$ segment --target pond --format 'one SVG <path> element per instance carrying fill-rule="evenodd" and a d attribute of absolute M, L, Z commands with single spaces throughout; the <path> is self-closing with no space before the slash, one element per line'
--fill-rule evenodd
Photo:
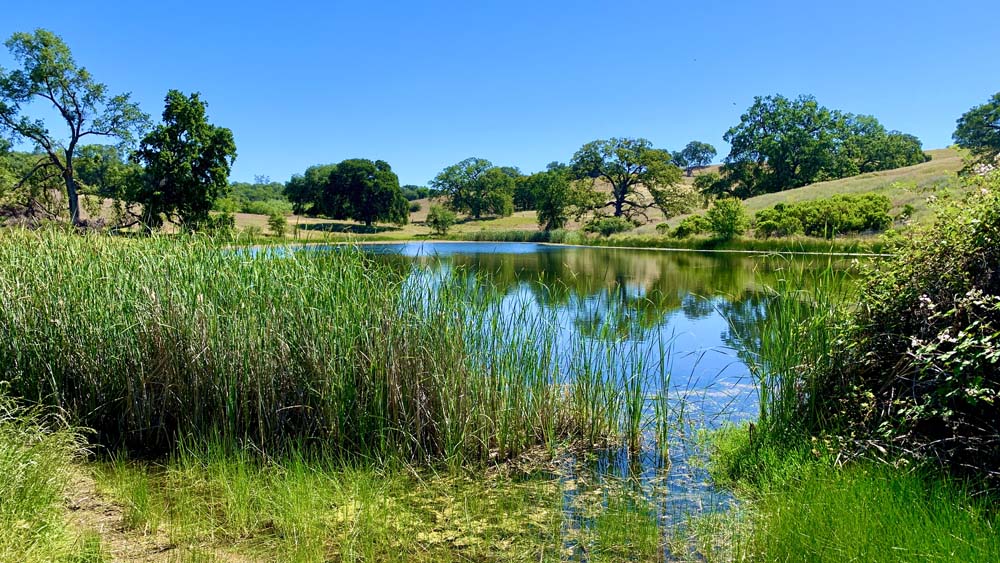
<path fill-rule="evenodd" d="M 576 526 L 588 527 L 588 503 L 607 503 L 612 491 L 625 492 L 654 507 L 657 523 L 668 530 L 694 514 L 726 509 L 733 502 L 728 494 L 713 487 L 703 466 L 704 453 L 697 440 L 700 430 L 757 415 L 756 390 L 735 343 L 738 331 L 749 331 L 761 318 L 766 290 L 792 269 L 830 267 L 832 258 L 577 247 L 524 243 L 409 243 L 364 245 L 364 249 L 384 260 L 410 264 L 413 278 L 447 275 L 468 275 L 490 289 L 502 303 L 499 315 L 519 310 L 519 323 L 554 322 L 558 345 L 568 351 L 581 342 L 603 341 L 614 354 L 605 356 L 603 367 L 609 371 L 654 370 L 659 372 L 643 379 L 647 398 L 656 395 L 658 385 L 669 384 L 670 423 L 666 448 L 656 446 L 656 440 L 644 440 L 641 449 L 614 447 L 566 458 L 555 474 L 565 484 L 564 510 Z"/>

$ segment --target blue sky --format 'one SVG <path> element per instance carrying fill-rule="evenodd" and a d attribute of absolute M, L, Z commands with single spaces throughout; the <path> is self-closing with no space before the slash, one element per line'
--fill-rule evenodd
<path fill-rule="evenodd" d="M 424 184 L 444 167 L 472 155 L 535 172 L 554 160 L 567 161 L 584 142 L 614 136 L 643 136 L 662 148 L 677 150 L 693 138 L 715 144 L 723 157 L 728 150 L 721 137 L 758 94 L 813 94 L 827 107 L 875 115 L 889 128 L 916 134 L 928 149 L 949 145 L 958 115 L 1000 90 L 1000 3 L 995 1 L 739 2 L 531 2 L 509 1 L 423 2 L 188 2 L 14 2 L 2 8 L 1 36 L 45 26 L 63 37 L 79 61 L 114 92 L 131 91 L 144 110 L 158 118 L 166 90 L 199 91 L 208 103 L 211 121 L 233 129 L 239 152 L 232 179 L 251 180 L 257 173 L 282 181 L 310 165 L 360 157 L 388 160 L 403 183 Z M 12 60 L 3 49 L 0 65 L 10 67 Z"/>

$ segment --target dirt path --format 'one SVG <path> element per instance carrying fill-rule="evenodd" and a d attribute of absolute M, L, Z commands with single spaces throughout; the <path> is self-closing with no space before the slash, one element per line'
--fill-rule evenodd
<path fill-rule="evenodd" d="M 80 533 L 97 533 L 101 539 L 101 547 L 113 563 L 177 563 L 194 559 L 201 561 L 215 561 L 221 563 L 248 563 L 252 560 L 215 548 L 194 549 L 189 546 L 180 546 L 172 542 L 167 531 L 162 528 L 154 531 L 131 530 L 126 527 L 123 508 L 100 492 L 94 480 L 85 469 L 81 468 L 69 484 L 66 491 L 67 520 Z"/>

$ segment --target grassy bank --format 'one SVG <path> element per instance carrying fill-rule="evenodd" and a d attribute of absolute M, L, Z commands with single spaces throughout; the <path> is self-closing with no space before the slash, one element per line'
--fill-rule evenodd
<path fill-rule="evenodd" d="M 747 426 L 727 429 L 715 436 L 714 477 L 737 488 L 745 504 L 735 512 L 700 521 L 697 525 L 708 561 L 783 561 L 822 562 L 861 561 L 882 562 L 943 561 L 990 562 L 1000 560 L 1000 518 L 990 497 L 977 495 L 965 486 L 937 472 L 884 464 L 877 461 L 859 461 L 843 466 L 837 463 L 837 444 L 820 439 L 796 445 L 769 443 L 758 434 L 752 442 Z"/>
<path fill-rule="evenodd" d="M 10 399 L 0 395 L 0 561 L 34 563 L 57 562 L 96 562 L 100 560 L 99 539 L 89 536 L 77 536 L 63 516 L 63 494 L 74 474 L 75 464 L 84 451 L 81 437 L 56 418 L 43 415 L 40 411 L 17 407 Z"/>
<path fill-rule="evenodd" d="M 830 240 L 810 237 L 779 237 L 764 239 L 738 237 L 731 240 L 721 240 L 705 237 L 692 237 L 680 239 L 656 235 L 618 235 L 611 237 L 599 237 L 587 236 L 578 231 L 527 231 L 515 230 L 511 231 L 483 231 L 453 235 L 449 238 L 456 240 L 490 242 L 525 242 L 550 243 L 623 248 L 648 248 L 711 251 L 787 252 L 833 254 L 838 253 L 876 254 L 885 251 L 886 245 L 880 238 L 864 237 L 844 237 Z"/>

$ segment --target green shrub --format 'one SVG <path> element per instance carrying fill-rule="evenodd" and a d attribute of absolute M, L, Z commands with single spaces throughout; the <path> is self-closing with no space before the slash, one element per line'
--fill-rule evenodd
<path fill-rule="evenodd" d="M 966 203 L 939 211 L 936 222 L 906 238 L 897 238 L 890 259 L 876 261 L 866 279 L 848 338 L 855 356 L 843 366 L 841 388 L 854 389 L 857 420 L 890 443 L 901 445 L 914 454 L 949 463 L 952 468 L 992 470 L 1000 466 L 1000 415 L 996 405 L 1000 398 L 1000 175 L 970 179 L 978 188 Z"/>
<path fill-rule="evenodd" d="M 433 232 L 439 235 L 446 235 L 448 231 L 457 221 L 457 215 L 452 211 L 441 205 L 431 205 L 429 211 L 426 221 L 427 226 L 431 228 Z"/>
<path fill-rule="evenodd" d="M 235 229 L 235 216 L 231 213 L 216 213 L 211 215 L 205 223 L 199 226 L 199 230 L 210 235 L 222 237 L 227 237 L 232 235 Z"/>
<path fill-rule="evenodd" d="M 707 218 L 703 215 L 692 215 L 683 219 L 673 231 L 672 236 L 676 238 L 686 238 L 694 235 L 708 233 L 711 229 L 711 224 Z"/>
<path fill-rule="evenodd" d="M 729 240 L 743 234 L 747 228 L 749 220 L 741 200 L 734 198 L 723 198 L 715 201 L 706 214 L 706 218 L 715 237 L 721 240 Z"/>
<path fill-rule="evenodd" d="M 422 208 L 421 204 L 419 202 L 415 201 L 410 201 L 408 208 L 410 213 L 414 213 L 419 212 Z"/>
<path fill-rule="evenodd" d="M 754 220 L 756 235 L 763 238 L 801 234 L 817 237 L 832 238 L 843 234 L 883 231 L 891 225 L 892 221 L 890 214 L 891 202 L 885 195 L 872 193 L 860 195 L 836 195 L 830 198 L 820 199 L 793 204 L 777 204 L 773 208 L 757 211 Z"/>
<path fill-rule="evenodd" d="M 633 229 L 636 225 L 627 219 L 620 217 L 599 217 L 590 221 L 584 226 L 583 230 L 587 232 L 597 233 L 605 237 L 618 233 L 625 232 Z"/>
<path fill-rule="evenodd" d="M 273 234 L 278 237 L 284 237 L 286 232 L 288 222 L 286 218 L 283 214 L 277 213 L 271 215 L 268 220 L 268 226 L 272 233 Z"/>
<path fill-rule="evenodd" d="M 754 220 L 754 227 L 755 235 L 759 238 L 769 238 L 775 236 L 779 237 L 799 235 L 804 233 L 804 228 L 800 219 L 792 214 L 784 212 L 788 208 L 782 204 L 778 204 L 774 208 L 761 210 L 756 213 Z"/>

